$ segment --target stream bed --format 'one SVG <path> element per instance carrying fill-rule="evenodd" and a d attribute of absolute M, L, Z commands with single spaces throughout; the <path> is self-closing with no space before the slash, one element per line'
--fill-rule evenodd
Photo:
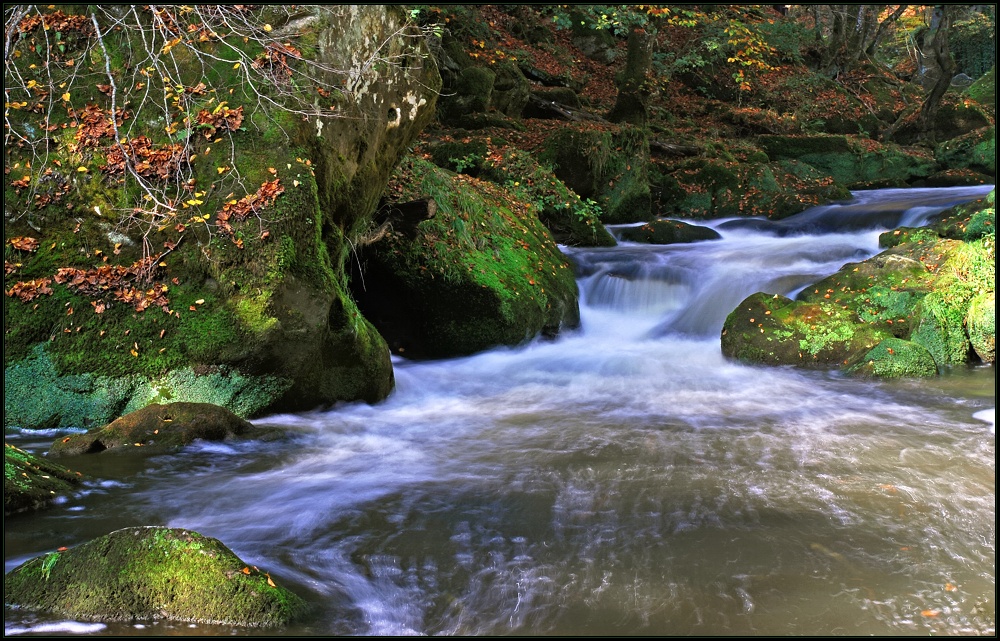
<path fill-rule="evenodd" d="M 185 527 L 216 538 L 314 605 L 310 618 L 278 635 L 995 635 L 995 367 L 956 368 L 932 380 L 873 381 L 850 378 L 835 372 L 745 366 L 722 358 L 718 339 L 725 315 L 755 291 L 791 295 L 842 267 L 879 253 L 878 233 L 902 224 L 919 224 L 953 203 L 985 196 L 989 187 L 856 192 L 853 204 L 817 207 L 777 224 L 711 221 L 723 239 L 686 245 L 654 246 L 623 243 L 616 248 L 567 249 L 580 277 L 582 327 L 557 339 L 450 360 L 423 362 L 395 359 L 397 388 L 384 403 L 262 418 L 255 424 L 282 425 L 290 438 L 268 443 L 200 443 L 172 456 L 79 458 L 65 464 L 100 478 L 53 508 L 4 520 L 6 571 L 36 555 L 134 525 Z M 5 634 L 164 635 L 272 635 L 265 631 L 171 622 L 94 624 L 6 609 Z M 62 432 L 8 434 L 10 443 L 40 453 Z"/>

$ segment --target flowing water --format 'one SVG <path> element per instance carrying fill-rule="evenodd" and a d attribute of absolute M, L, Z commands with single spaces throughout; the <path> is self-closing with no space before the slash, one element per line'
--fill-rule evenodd
<path fill-rule="evenodd" d="M 834 372 L 750 367 L 727 361 L 720 353 L 719 332 L 727 312 L 755 290 L 789 295 L 850 263 L 878 253 L 878 230 L 921 222 L 954 202 L 981 197 L 988 188 L 859 192 L 855 204 L 815 208 L 780 223 L 714 221 L 724 238 L 689 245 L 567 249 L 580 274 L 582 329 L 557 339 L 444 362 L 396 361 L 397 389 L 386 402 L 261 419 L 285 427 L 291 437 L 278 443 L 198 444 L 177 454 L 138 461 L 104 455 L 71 461 L 74 468 L 110 475 L 51 509 L 5 522 L 6 570 L 33 556 L 131 525 L 170 525 L 219 538 L 247 562 L 260 567 L 314 604 L 312 617 L 282 634 L 824 635 L 995 634 L 995 369 L 991 366 L 954 370 L 934 380 L 876 381 L 850 379 Z M 6 633 L 151 634 L 256 634 L 223 626 L 146 622 L 128 625 L 89 624 L 7 610 Z M 55 434 L 13 438 L 22 447 L 44 449 Z"/>

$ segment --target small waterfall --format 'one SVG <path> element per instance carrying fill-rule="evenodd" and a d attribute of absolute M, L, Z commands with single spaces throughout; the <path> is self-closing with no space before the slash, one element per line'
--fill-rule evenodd
<path fill-rule="evenodd" d="M 688 244 L 656 245 L 625 243 L 614 249 L 570 249 L 580 275 L 583 306 L 611 309 L 627 314 L 632 324 L 646 323 L 652 314 L 660 317 L 651 329 L 653 335 L 677 334 L 698 337 L 718 336 L 726 317 L 744 298 L 758 291 L 792 297 L 803 288 L 835 272 L 848 262 L 859 262 L 881 251 L 878 242 L 879 234 L 894 227 L 923 225 L 937 214 L 958 203 L 986 195 L 992 187 L 982 186 L 945 189 L 855 191 L 856 198 L 848 203 L 818 206 L 779 221 L 744 219 L 711 221 L 704 223 L 720 232 L 722 239 Z"/>

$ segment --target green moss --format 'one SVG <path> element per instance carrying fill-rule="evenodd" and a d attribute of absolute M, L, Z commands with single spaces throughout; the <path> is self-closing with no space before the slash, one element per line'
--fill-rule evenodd
<path fill-rule="evenodd" d="M 840 367 L 859 354 L 865 353 L 890 334 L 882 328 L 858 322 L 853 314 L 839 306 L 826 303 L 812 303 L 793 301 L 783 297 L 757 293 L 744 300 L 726 319 L 722 335 L 722 351 L 726 356 L 750 363 L 795 365 L 804 367 L 827 366 Z"/>
<path fill-rule="evenodd" d="M 946 292 L 938 290 L 930 293 L 923 299 L 917 313 L 915 328 L 910 339 L 926 348 L 940 367 L 968 362 L 970 344 L 964 328 L 968 299 L 967 293 Z"/>
<path fill-rule="evenodd" d="M 990 70 L 978 79 L 970 86 L 965 90 L 965 94 L 981 104 L 995 108 L 996 96 L 995 73 L 995 64 Z"/>
<path fill-rule="evenodd" d="M 996 173 L 996 145 L 995 124 L 969 132 L 941 143 L 935 149 L 935 158 L 941 165 L 953 170 L 967 169 L 994 177 Z"/>
<path fill-rule="evenodd" d="M 759 143 L 772 159 L 794 159 L 807 163 L 851 189 L 863 188 L 901 186 L 928 177 L 938 168 L 933 158 L 916 155 L 891 144 L 875 144 L 868 141 L 863 146 L 856 140 L 847 136 L 778 136 L 768 135 L 759 137 Z"/>
<path fill-rule="evenodd" d="M 489 152 L 486 144 L 481 139 L 468 142 L 461 142 L 455 141 L 441 143 L 433 146 L 430 151 L 433 162 L 440 167 L 461 173 L 466 173 L 477 176 Z"/>
<path fill-rule="evenodd" d="M 287 624 L 306 610 L 305 603 L 265 573 L 247 565 L 217 540 L 186 530 L 149 527 L 119 530 L 59 554 L 54 563 L 50 554 L 29 560 L 4 577 L 5 602 L 18 606 L 84 620 L 123 621 L 162 619 L 253 627 L 275 627 Z"/>
<path fill-rule="evenodd" d="M 4 514 L 7 515 L 26 510 L 40 508 L 59 496 L 65 496 L 82 479 L 82 475 L 44 458 L 37 457 L 5 442 Z"/>
<path fill-rule="evenodd" d="M 920 344 L 895 338 L 889 338 L 884 340 L 865 354 L 858 363 L 847 368 L 848 373 L 863 376 L 885 378 L 914 377 L 924 377 L 936 375 L 938 371 L 935 361 L 929 351 Z"/>
<path fill-rule="evenodd" d="M 138 386 L 128 403 L 121 409 L 122 414 L 135 411 L 149 404 L 182 400 L 194 403 L 208 403 L 227 408 L 238 416 L 246 418 L 256 416 L 284 394 L 292 385 L 292 378 L 272 375 L 244 375 L 234 368 L 223 366 L 216 366 L 204 371 L 197 371 L 193 368 L 177 368 L 162 376 L 149 379 Z"/>
<path fill-rule="evenodd" d="M 581 198 L 553 173 L 551 168 L 540 164 L 527 152 L 505 150 L 499 161 L 493 160 L 487 164 L 483 177 L 502 186 L 523 202 L 528 202 L 533 205 L 541 221 L 559 242 L 573 246 L 613 246 L 616 242 L 600 221 L 602 210 L 595 201 Z"/>
<path fill-rule="evenodd" d="M 982 362 L 995 363 L 996 325 L 995 327 L 996 306 L 995 293 L 991 291 L 984 291 L 979 294 L 971 301 L 966 321 L 966 325 L 970 343 Z"/>
<path fill-rule="evenodd" d="M 366 254 L 365 289 L 357 292 L 366 311 L 395 346 L 416 357 L 463 355 L 498 345 L 517 345 L 541 332 L 556 332 L 561 325 L 575 325 L 578 321 L 576 285 L 567 261 L 528 205 L 491 183 L 449 173 L 415 157 L 404 161 L 398 181 L 403 190 L 401 200 L 433 199 L 438 208 L 434 217 L 420 224 L 415 239 L 394 233 L 372 253 Z M 394 316 L 392 310 L 377 310 L 380 300 L 394 299 L 404 316 Z M 393 317 L 378 320 L 389 313 Z"/>

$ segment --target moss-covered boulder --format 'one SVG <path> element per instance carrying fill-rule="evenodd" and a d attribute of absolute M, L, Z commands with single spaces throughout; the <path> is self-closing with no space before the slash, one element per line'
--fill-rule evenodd
<path fill-rule="evenodd" d="M 903 186 L 926 178 L 938 170 L 938 165 L 934 158 L 916 149 L 906 149 L 894 144 L 882 144 L 870 140 L 841 135 L 812 135 L 800 136 L 778 135 L 763 135 L 758 137 L 758 143 L 772 160 L 793 159 L 807 163 L 851 189 Z"/>
<path fill-rule="evenodd" d="M 358 259 L 364 270 L 353 280 L 359 304 L 398 353 L 417 358 L 448 357 L 469 354 L 495 346 L 520 344 L 540 334 L 550 335 L 578 324 L 579 314 L 576 283 L 568 262 L 529 205 L 493 183 L 450 173 L 418 158 L 408 158 L 392 186 L 402 200 L 428 200 L 436 203 L 433 217 L 420 223 L 411 235 L 397 230 L 364 249 Z"/>
<path fill-rule="evenodd" d="M 241 416 L 306 409 L 343 400 L 378 401 L 392 391 L 393 379 L 388 346 L 350 298 L 344 269 L 352 244 L 367 232 L 392 168 L 433 114 L 440 77 L 421 33 L 400 7 L 336 5 L 295 10 L 253 7 L 274 30 L 249 41 L 227 32 L 225 43 L 183 28 L 185 43 L 163 53 L 184 92 L 126 62 L 142 46 L 141 33 L 125 27 L 105 40 L 106 50 L 81 35 L 66 43 L 66 56 L 88 55 L 96 73 L 109 68 L 119 106 L 131 106 L 118 120 L 136 141 L 129 148 L 138 170 L 130 173 L 109 128 L 112 96 L 68 83 L 63 106 L 48 113 L 53 129 L 46 162 L 37 162 L 30 149 L 10 148 L 7 166 L 19 166 L 5 188 L 5 321 L 5 424 L 32 427 L 103 425 L 125 412 L 162 400 L 205 401 L 223 405 Z M 27 70 L 43 30 L 27 31 L 16 45 Z M 38 131 L 38 115 L 26 109 L 11 115 L 14 130 Z M 50 79 L 74 83 L 79 68 L 68 66 Z M 239 65 L 223 59 L 235 51 L 245 56 Z M 174 18 L 182 23 L 194 17 L 180 12 Z M 141 184 L 134 178 L 140 171 L 150 173 Z"/>
<path fill-rule="evenodd" d="M 725 320 L 721 339 L 722 351 L 725 356 L 750 364 L 755 364 L 839 367 L 846 364 L 858 353 L 865 353 L 883 340 L 892 337 L 890 333 L 875 326 L 859 323 L 854 315 L 840 306 L 827 303 L 807 303 L 776 295 L 756 293 L 744 300 Z"/>
<path fill-rule="evenodd" d="M 81 620 L 126 622 L 157 619 L 263 628 L 280 627 L 306 611 L 305 602 L 275 581 L 269 574 L 245 563 L 219 541 L 188 530 L 159 527 L 134 527 L 120 530 L 70 549 L 51 553 L 31 559 L 8 573 L 3 580 L 5 605 L 45 612 Z"/>
<path fill-rule="evenodd" d="M 252 424 L 222 407 L 206 403 L 177 402 L 163 405 L 153 404 L 119 418 L 104 427 L 93 429 L 85 433 L 69 435 L 57 440 L 48 451 L 51 456 L 62 456 L 111 451 L 130 451 L 141 448 L 159 451 L 179 448 L 198 439 L 212 441 L 217 441 L 250 436 L 254 429 Z"/>
<path fill-rule="evenodd" d="M 624 126 L 618 127 L 577 129 L 569 127 L 557 130 L 545 142 L 539 157 L 540 161 L 551 165 L 559 178 L 582 198 L 595 200 L 602 208 L 602 220 L 606 223 L 626 223 L 647 220 L 651 217 L 652 201 L 649 174 L 649 141 L 645 130 L 637 127 Z"/>
<path fill-rule="evenodd" d="M 990 109 L 976 101 L 964 99 L 959 93 L 950 91 L 945 94 L 935 117 L 934 132 L 937 141 L 944 141 L 963 136 L 980 129 L 994 125 L 994 116 L 990 113 Z M 901 144 L 908 145 L 921 142 L 924 136 L 919 123 L 919 115 L 921 104 L 918 102 L 910 105 L 901 116 L 900 124 L 892 135 L 892 140 Z"/>
<path fill-rule="evenodd" d="M 721 238 L 720 234 L 713 229 L 674 220 L 656 220 L 640 226 L 621 228 L 618 233 L 620 240 L 643 243 L 660 244 L 688 243 Z"/>
<path fill-rule="evenodd" d="M 56 498 L 70 493 L 76 484 L 80 482 L 82 475 L 54 462 L 30 454 L 5 442 L 4 516 L 19 512 L 39 508 L 44 506 Z"/>
<path fill-rule="evenodd" d="M 766 154 L 757 153 L 764 158 L 762 162 L 751 159 L 746 162 L 706 162 L 700 159 L 681 163 L 673 175 L 685 189 L 683 198 L 675 202 L 674 210 L 688 216 L 698 217 L 759 216 L 774 220 L 785 218 L 813 206 L 850 198 L 850 191 L 841 183 L 832 180 L 829 175 L 802 161 L 796 160 L 783 160 L 769 161 Z"/>
<path fill-rule="evenodd" d="M 989 198 L 950 209 L 931 227 L 883 233 L 882 242 L 890 249 L 859 263 L 851 263 L 800 293 L 797 301 L 757 294 L 746 299 L 728 318 L 721 337 L 725 355 L 747 362 L 796 365 L 823 364 L 870 376 L 924 376 L 951 366 L 995 359 L 995 233 L 987 223 L 995 201 Z M 970 234 L 971 221 L 982 221 Z"/>
<path fill-rule="evenodd" d="M 985 106 L 990 107 L 995 109 L 996 97 L 995 72 L 995 64 L 989 71 L 979 78 L 963 92 L 963 94 Z"/>
<path fill-rule="evenodd" d="M 883 378 L 920 377 L 935 376 L 938 372 L 937 366 L 929 351 L 920 344 L 896 338 L 887 338 L 866 353 L 858 363 L 849 366 L 846 372 L 861 376 Z"/>
<path fill-rule="evenodd" d="M 996 154 L 995 127 L 991 125 L 946 141 L 937 146 L 935 150 L 935 157 L 942 166 L 952 170 L 958 170 L 965 169 L 995 178 L 996 174 Z"/>
<path fill-rule="evenodd" d="M 556 241 L 569 246 L 613 246 L 617 243 L 601 221 L 601 209 L 593 199 L 583 199 L 554 174 L 552 169 L 537 162 L 530 153 L 514 149 L 505 149 L 491 156 L 482 177 L 502 186 L 525 202 L 533 205 L 539 219 L 549 230 Z"/>

